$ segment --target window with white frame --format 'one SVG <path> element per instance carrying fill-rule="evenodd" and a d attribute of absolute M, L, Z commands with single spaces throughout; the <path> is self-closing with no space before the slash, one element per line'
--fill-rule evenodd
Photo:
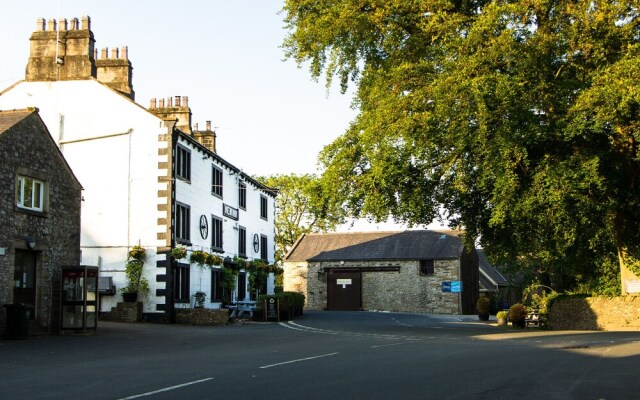
<path fill-rule="evenodd" d="M 265 220 L 268 220 L 268 201 L 266 197 L 266 196 L 261 195 L 260 198 L 260 217 Z"/>
<path fill-rule="evenodd" d="M 211 246 L 213 250 L 223 251 L 223 220 L 220 218 L 212 215 L 212 239 Z"/>
<path fill-rule="evenodd" d="M 223 171 L 219 168 L 214 165 L 212 168 L 212 194 L 218 197 L 223 198 Z"/>
<path fill-rule="evenodd" d="M 29 210 L 38 211 L 44 211 L 44 194 L 45 184 L 43 181 L 24 176 L 18 176 L 16 183 L 16 203 L 17 207 Z"/>
<path fill-rule="evenodd" d="M 180 203 L 176 203 L 175 222 L 175 238 L 177 242 L 186 244 L 190 244 L 190 207 Z"/>
<path fill-rule="evenodd" d="M 176 146 L 176 174 L 178 178 L 188 181 L 190 181 L 191 165 L 191 156 L 190 151 L 186 148 L 182 146 Z"/>

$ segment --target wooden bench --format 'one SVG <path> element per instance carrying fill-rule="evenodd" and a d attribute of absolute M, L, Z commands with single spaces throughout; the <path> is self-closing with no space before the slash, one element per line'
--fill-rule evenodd
<path fill-rule="evenodd" d="M 543 320 L 540 318 L 540 314 L 537 310 L 533 310 L 528 313 L 526 318 L 525 319 L 525 326 L 527 327 L 532 326 L 540 328 L 543 324 Z"/>

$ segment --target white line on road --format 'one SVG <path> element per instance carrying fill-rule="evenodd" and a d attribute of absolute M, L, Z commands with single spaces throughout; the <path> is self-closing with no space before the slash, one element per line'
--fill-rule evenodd
<path fill-rule="evenodd" d="M 214 379 L 211 377 L 207 378 L 182 384 L 169 387 L 157 390 L 127 397 L 118 400 L 127 400 L 139 398 L 149 396 L 160 393 L 172 390 L 191 385 L 211 380 Z"/>
<path fill-rule="evenodd" d="M 325 357 L 331 356 L 339 354 L 338 352 L 333 352 L 335 353 L 332 353 L 321 355 L 310 357 L 299 359 L 292 360 L 274 364 L 259 367 L 260 369 L 264 369 L 282 365 L 293 363 L 297 362 L 310 360 Z"/>
<path fill-rule="evenodd" d="M 371 346 L 371 348 L 377 348 L 393 346 L 403 345 L 408 343 L 410 342 L 403 342 L 401 343 L 392 343 L 388 344 L 380 345 Z"/>

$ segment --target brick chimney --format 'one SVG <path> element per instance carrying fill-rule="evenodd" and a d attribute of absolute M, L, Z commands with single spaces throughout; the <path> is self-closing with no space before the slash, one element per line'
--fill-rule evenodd
<path fill-rule="evenodd" d="M 173 97 L 169 97 L 165 100 L 160 98 L 158 102 L 154 97 L 150 102 L 150 107 L 148 111 L 156 115 L 164 120 L 171 119 L 177 120 L 176 128 L 190 135 L 192 134 L 191 125 L 191 118 L 192 114 L 188 104 L 188 97 L 184 96 L 175 96 L 175 103 Z"/>
<path fill-rule="evenodd" d="M 127 96 L 133 100 L 135 99 L 135 94 L 132 85 L 132 65 L 128 58 L 128 47 L 124 46 L 120 48 L 113 48 L 109 51 L 108 49 L 102 49 L 101 58 L 98 58 L 96 48 L 94 57 L 97 71 L 97 79 L 101 82 Z"/>
<path fill-rule="evenodd" d="M 206 128 L 203 132 L 198 130 L 198 124 L 195 125 L 195 129 L 193 133 L 193 137 L 200 143 L 214 153 L 216 153 L 216 138 L 217 136 L 214 130 L 212 130 L 211 121 L 206 121 Z"/>
<path fill-rule="evenodd" d="M 59 24 L 55 19 L 51 19 L 47 22 L 42 18 L 37 19 L 36 30 L 30 37 L 30 57 L 26 68 L 25 81 L 43 81 L 88 79 L 96 76 L 95 64 L 93 59 L 95 39 L 90 29 L 90 18 L 87 16 L 82 18 L 82 24 L 79 23 L 77 18 L 72 19 L 70 28 L 65 19 L 61 19 Z"/>
<path fill-rule="evenodd" d="M 42 17 L 36 20 L 36 29 L 30 37 L 30 53 L 25 76 L 25 81 L 85 80 L 94 78 L 134 100 L 134 92 L 132 88 L 132 68 L 128 58 L 128 50 L 125 46 L 121 49 L 112 49 L 110 56 L 103 52 L 104 57 L 97 61 L 97 52 L 94 47 L 95 41 L 91 28 L 91 19 L 87 16 L 83 16 L 80 21 L 76 18 L 45 21 Z"/>

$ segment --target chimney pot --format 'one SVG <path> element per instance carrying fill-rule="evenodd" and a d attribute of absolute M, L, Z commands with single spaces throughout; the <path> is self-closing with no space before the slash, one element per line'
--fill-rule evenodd
<path fill-rule="evenodd" d="M 78 18 L 73 18 L 69 21 L 71 22 L 70 27 L 71 30 L 78 30 L 79 28 Z"/>
<path fill-rule="evenodd" d="M 173 107 L 173 99 L 172 97 L 168 97 L 167 100 L 167 107 Z"/>
<path fill-rule="evenodd" d="M 179 100 L 181 100 L 180 96 L 175 96 L 175 105 L 176 107 L 180 107 L 181 101 Z"/>
<path fill-rule="evenodd" d="M 159 108 L 165 108 L 165 100 L 166 99 L 163 98 L 159 99 Z"/>
<path fill-rule="evenodd" d="M 114 59 L 118 59 L 119 57 L 119 49 L 117 47 L 113 47 L 112 49 L 111 47 L 110 58 Z"/>
<path fill-rule="evenodd" d="M 84 16 L 81 18 L 82 24 L 82 29 L 85 30 L 90 30 L 90 21 L 91 21 L 89 16 Z"/>
<path fill-rule="evenodd" d="M 101 59 L 107 59 L 108 57 L 108 52 L 107 48 L 102 48 L 101 51 Z"/>
<path fill-rule="evenodd" d="M 182 106 L 184 107 L 188 107 L 188 98 L 187 96 L 183 96 L 182 99 Z"/>
<path fill-rule="evenodd" d="M 128 58 L 128 47 L 126 46 L 122 46 L 120 54 L 121 58 L 127 60 Z"/>
<path fill-rule="evenodd" d="M 194 126 L 194 131 L 197 132 L 198 132 L 198 123 L 195 123 Z"/>
<path fill-rule="evenodd" d="M 36 25 L 36 31 L 44 31 L 46 28 L 46 23 L 44 18 L 37 18 Z"/>
<path fill-rule="evenodd" d="M 211 121 L 206 121 L 206 131 L 211 131 Z"/>
<path fill-rule="evenodd" d="M 155 109 L 156 107 L 157 101 L 156 103 L 156 98 L 151 98 L 150 103 L 150 109 Z"/>
<path fill-rule="evenodd" d="M 49 19 L 47 26 L 47 29 L 50 31 L 56 31 L 56 29 L 57 23 L 55 19 Z"/>

